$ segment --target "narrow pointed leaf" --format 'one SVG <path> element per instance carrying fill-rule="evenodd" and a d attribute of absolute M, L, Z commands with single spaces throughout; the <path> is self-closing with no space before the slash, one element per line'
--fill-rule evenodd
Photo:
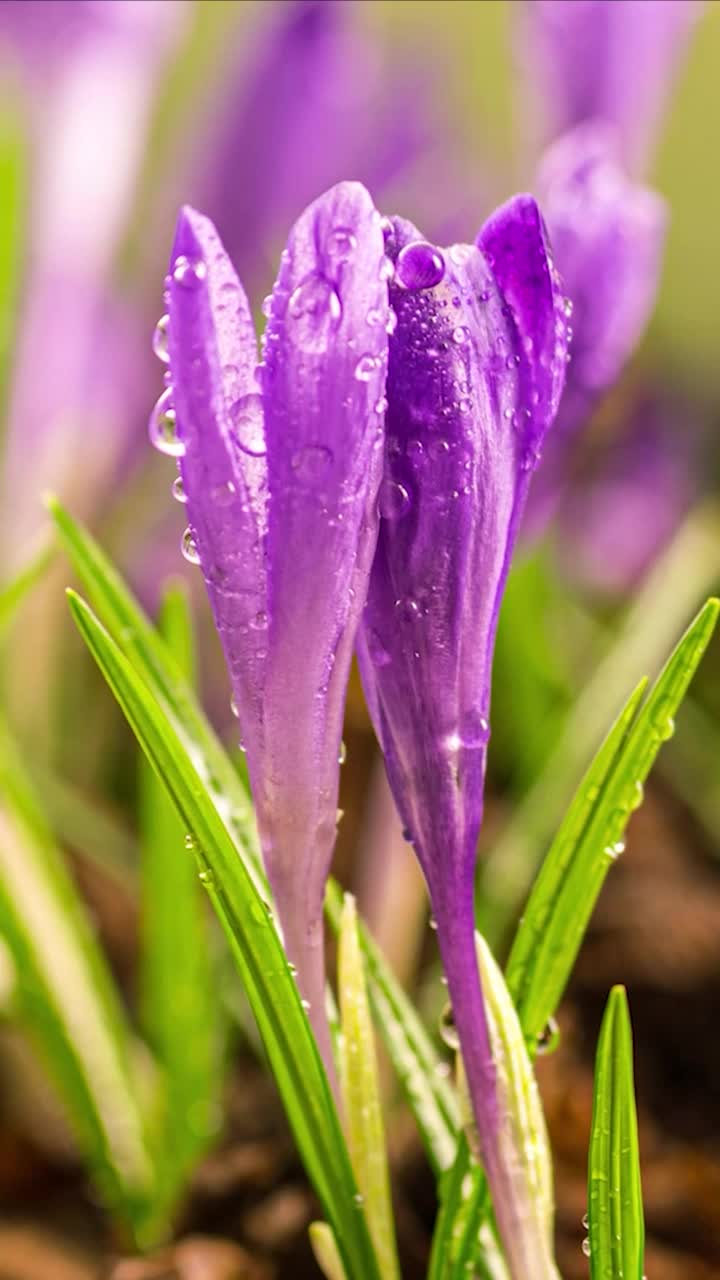
<path fill-rule="evenodd" d="M 374 1243 L 383 1280 L 393 1280 L 399 1276 L 384 1128 L 379 1091 L 379 1078 L 375 1044 L 357 925 L 357 913 L 353 897 L 346 893 L 341 920 L 338 954 L 338 984 L 342 1031 L 340 1042 L 340 1081 L 347 1127 L 349 1151 L 359 1189 L 364 1201 L 366 1218 Z"/>
<path fill-rule="evenodd" d="M 237 851 L 207 785 L 175 724 L 153 697 L 83 600 L 70 592 L 70 605 L 76 624 L 159 777 L 163 780 L 185 826 L 192 834 L 204 882 L 235 957 L 303 1162 L 333 1228 L 349 1280 L 380 1280 L 365 1219 L 355 1200 L 357 1190 L 329 1087 L 306 1016 L 270 913 Z"/>
<path fill-rule="evenodd" d="M 155 1229 L 150 1223 L 156 1171 L 131 1071 L 132 1036 L 111 976 L 88 919 L 5 727 L 0 725 L 0 932 L 11 953 L 19 979 L 19 1013 L 41 1054 L 63 1100 L 82 1149 L 108 1206 L 128 1225 L 139 1243 L 150 1243 Z"/>
<path fill-rule="evenodd" d="M 265 894 L 269 893 L 260 863 L 254 816 L 248 795 L 166 645 L 153 627 L 117 571 L 95 541 L 54 499 L 48 504 L 63 545 L 105 628 L 152 694 L 171 715 L 195 764 L 218 785 L 212 795 L 224 821 L 229 821 L 230 832 L 247 871 Z M 442 1062 L 418 1015 L 367 932 L 359 925 L 374 1015 L 406 1098 L 416 1120 L 430 1161 L 436 1172 L 451 1166 L 455 1155 L 458 1118 L 456 1097 L 442 1073 Z M 338 932 L 342 902 L 340 889 L 330 881 L 326 897 L 325 912 L 334 932 Z"/>
<path fill-rule="evenodd" d="M 141 844 L 141 914 L 140 997 L 145 1030 L 164 1073 L 163 1150 L 168 1196 L 171 1200 L 190 1168 L 217 1131 L 221 1102 L 221 1057 L 220 1002 L 209 945 L 209 926 L 195 862 L 185 847 L 186 832 L 161 781 L 143 755 L 140 776 Z M 167 643 L 189 682 L 194 676 L 193 638 L 187 595 L 179 584 L 165 593 L 160 624 Z"/>
<path fill-rule="evenodd" d="M 374 1017 L 410 1108 L 415 1118 L 430 1162 L 437 1176 L 452 1165 L 455 1156 L 459 1118 L 457 1098 L 443 1072 L 444 1064 L 412 1004 L 397 981 L 372 938 L 359 921 L 359 934 Z M 328 920 L 335 933 L 339 933 L 343 894 L 332 880 L 328 885 L 325 907 Z"/>
<path fill-rule="evenodd" d="M 328 1224 L 320 1221 L 310 1223 L 309 1232 L 310 1242 L 317 1263 L 327 1280 L 346 1280 L 346 1276 L 332 1231 Z"/>
<path fill-rule="evenodd" d="M 602 1025 L 597 1049 L 588 1172 L 589 1188 L 588 1207 L 591 1280 L 641 1280 L 643 1272 L 644 1227 L 633 1073 L 632 1034 L 625 990 L 618 985 L 610 993 Z"/>
<path fill-rule="evenodd" d="M 0 629 L 8 623 L 22 602 L 36 584 L 44 575 L 52 560 L 55 548 L 44 542 L 37 551 L 9 581 L 0 587 Z"/>
<path fill-rule="evenodd" d="M 711 598 L 701 610 L 669 658 L 641 710 L 636 712 L 643 687 L 638 686 L 587 776 L 553 846 L 531 895 L 508 965 L 508 985 L 517 1003 L 525 1035 L 530 1043 L 539 1036 L 557 1008 L 605 877 L 623 848 L 622 838 L 631 815 L 642 800 L 642 786 L 662 745 L 673 732 L 673 719 L 716 626 L 720 603 Z"/>

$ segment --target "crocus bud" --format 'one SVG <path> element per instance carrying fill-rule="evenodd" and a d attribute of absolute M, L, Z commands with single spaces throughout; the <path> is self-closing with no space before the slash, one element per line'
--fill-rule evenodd
<path fill-rule="evenodd" d="M 159 448 L 177 456 L 189 523 L 184 554 L 202 568 L 228 665 L 248 763 L 263 851 L 290 960 L 299 968 L 299 982 L 327 1062 L 332 1064 L 324 1010 L 322 899 L 335 838 L 343 708 L 352 650 L 377 536 L 376 497 L 382 469 L 382 416 L 388 340 L 387 264 L 379 217 L 365 188 L 345 182 L 325 193 L 301 215 L 291 232 L 270 302 L 261 365 L 247 300 L 211 223 L 189 208 L 181 211 L 168 281 L 169 319 L 160 329 L 160 355 L 167 330 L 171 382 L 155 413 L 151 429 Z"/>
<path fill-rule="evenodd" d="M 573 338 L 565 388 L 544 465 L 531 490 L 526 530 L 537 532 L 546 524 L 563 489 L 571 440 L 587 421 L 600 399 L 614 384 L 645 330 L 657 296 L 666 228 L 666 204 L 655 192 L 631 180 L 624 171 L 619 160 L 617 136 L 607 126 L 596 123 L 581 126 L 555 143 L 546 154 L 538 175 L 537 189 L 557 263 L 569 301 Z"/>
<path fill-rule="evenodd" d="M 520 56 L 532 91 L 527 101 L 536 122 L 539 118 L 545 143 L 585 121 L 596 120 L 612 126 L 619 136 L 621 159 L 633 174 L 647 171 L 663 110 L 693 27 L 704 6 L 692 0 L 525 0 L 514 7 L 518 19 Z"/>
<path fill-rule="evenodd" d="M 561 394 L 565 374 L 567 329 L 564 296 L 551 260 L 539 211 L 531 196 L 518 196 L 498 211 L 483 228 L 476 244 L 440 250 L 425 242 L 411 224 L 395 219 L 389 227 L 388 252 L 396 267 L 389 294 L 398 322 L 390 343 L 387 397 L 385 474 L 380 492 L 380 533 L 358 645 L 362 678 L 397 805 L 426 877 L 494 1207 L 513 1277 L 524 1279 L 521 1217 L 503 1151 L 497 1082 L 475 953 L 473 895 L 489 726 L 490 672 L 498 613 L 518 524 L 530 481 Z"/>

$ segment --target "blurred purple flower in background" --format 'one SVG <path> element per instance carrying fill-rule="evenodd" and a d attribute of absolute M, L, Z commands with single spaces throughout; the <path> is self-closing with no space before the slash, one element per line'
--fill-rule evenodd
<path fill-rule="evenodd" d="M 536 182 L 538 197 L 547 223 L 555 259 L 572 306 L 573 344 L 564 393 L 541 471 L 532 486 L 526 530 L 538 532 L 545 526 L 566 486 L 567 467 L 574 435 L 585 425 L 601 398 L 614 385 L 643 333 L 655 303 L 659 281 L 666 220 L 665 204 L 657 194 L 627 178 L 618 160 L 616 134 L 601 122 L 582 125 L 556 142 L 545 155 Z"/>
<path fill-rule="evenodd" d="M 49 484 L 75 499 L 82 509 L 112 475 L 127 437 L 124 429 L 135 395 L 143 394 L 134 371 L 143 364 L 134 318 L 112 281 L 114 258 L 130 209 L 143 150 L 146 124 L 159 73 L 181 31 L 187 8 L 182 0 L 67 4 L 11 3 L 0 5 L 0 29 L 5 57 L 15 53 L 20 77 L 27 80 L 23 95 L 31 154 L 25 295 L 14 364 L 2 476 L 3 511 L 13 516 L 4 541 L 12 561 L 42 522 L 38 496 Z M 32 450 L 33 466 L 27 466 L 28 447 Z"/>
<path fill-rule="evenodd" d="M 388 252 L 396 267 L 389 294 L 399 322 L 390 342 L 386 428 L 386 469 L 380 493 L 380 533 L 358 645 L 361 674 L 398 809 L 425 873 L 497 1219 L 514 1276 L 547 1275 L 548 1240 L 533 1237 L 501 1148 L 503 1108 L 494 1069 L 475 954 L 474 876 L 489 732 L 490 677 L 497 618 L 513 546 L 530 479 L 559 400 L 565 375 L 567 330 L 565 303 L 547 247 L 539 211 L 531 197 L 520 195 L 488 220 L 475 246 L 457 245 L 443 252 L 424 242 L 411 224 L 396 218 L 389 226 Z"/>
<path fill-rule="evenodd" d="M 153 415 L 151 431 L 159 448 L 177 456 L 190 525 L 183 544 L 187 558 L 201 564 L 228 664 L 247 757 L 263 851 L 290 960 L 298 967 L 300 983 L 329 1071 L 333 1063 L 324 1011 L 323 895 L 335 841 L 343 710 L 355 633 L 365 599 L 378 522 L 376 502 L 382 467 L 382 425 L 389 325 L 387 270 L 380 219 L 362 185 L 344 182 L 309 206 L 291 231 L 270 302 L 260 368 L 250 310 L 232 266 L 209 220 L 187 209 L 180 214 L 169 279 L 169 322 L 162 322 L 155 346 L 162 358 L 167 336 L 171 380 Z"/>
<path fill-rule="evenodd" d="M 437 235 L 455 226 L 472 201 L 477 208 L 477 181 L 454 164 L 452 144 L 435 105 L 443 90 L 439 69 L 428 59 L 391 57 L 362 24 L 362 7 L 351 0 L 293 0 L 271 6 L 250 37 L 250 53 L 240 46 L 211 113 L 183 196 L 205 208 L 220 230 L 229 253 L 250 291 L 263 281 L 288 224 L 316 193 L 351 175 L 365 184 L 381 204 L 402 199 L 409 187 Z"/>
<path fill-rule="evenodd" d="M 620 159 L 631 174 L 643 174 L 649 167 L 663 110 L 693 27 L 704 6 L 695 0 L 525 0 L 517 7 L 519 56 L 529 86 L 526 101 L 531 132 L 541 121 L 540 143 L 546 143 L 578 125 L 592 120 L 603 121 L 617 129 Z"/>

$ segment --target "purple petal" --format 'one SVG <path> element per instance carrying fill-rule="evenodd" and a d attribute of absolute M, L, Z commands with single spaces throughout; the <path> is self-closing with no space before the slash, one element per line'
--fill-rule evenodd
<path fill-rule="evenodd" d="M 412 225 L 395 220 L 388 250 L 398 263 L 390 297 L 398 319 L 389 357 L 386 465 L 380 500 L 381 527 L 358 647 L 361 671 L 396 802 L 427 879 L 497 1217 L 516 1276 L 520 1247 L 509 1175 L 499 1154 L 496 1084 L 475 957 L 473 901 L 474 864 L 481 817 L 488 727 L 491 663 L 498 612 L 519 517 L 531 475 L 561 391 L 567 354 L 564 300 L 547 249 L 540 216 L 532 198 L 521 195 L 493 215 L 474 246 L 456 246 L 442 253 L 445 269 L 441 282 L 429 288 L 434 254 Z"/>
<path fill-rule="evenodd" d="M 169 309 L 170 404 L 176 414 L 180 469 L 192 540 L 201 564 L 226 659 L 252 772 L 261 753 L 262 695 L 267 636 L 267 589 L 264 548 L 266 494 L 262 403 L 255 377 L 257 345 L 248 303 L 210 220 L 186 207 L 179 216 L 168 281 Z"/>
<path fill-rule="evenodd" d="M 528 0 L 517 8 L 520 15 L 521 54 L 536 92 L 532 113 L 544 119 L 545 142 L 580 124 L 595 119 L 617 128 L 623 159 L 633 172 L 646 171 L 662 113 L 677 67 L 703 5 L 690 0 Z"/>
<path fill-rule="evenodd" d="M 572 308 L 573 341 L 565 389 L 543 467 L 532 486 L 526 530 L 539 531 L 550 517 L 563 486 L 569 438 L 583 427 L 602 395 L 613 385 L 642 335 L 652 311 L 659 283 L 666 224 L 666 207 L 659 195 L 627 178 L 617 159 L 617 143 L 612 131 L 598 124 L 580 127 L 556 143 L 547 154 L 538 176 L 538 189 L 555 256 Z"/>
<path fill-rule="evenodd" d="M 388 339 L 387 279 L 380 219 L 365 188 L 345 182 L 327 192 L 304 212 L 291 232 L 275 288 L 265 341 L 263 378 L 269 494 L 268 534 L 269 626 L 265 697 L 266 764 L 259 814 L 264 849 L 290 954 L 302 955 L 312 934 L 314 946 L 320 933 L 322 896 L 334 844 L 343 708 L 353 645 L 377 536 L 376 501 L 382 466 L 382 425 Z"/>

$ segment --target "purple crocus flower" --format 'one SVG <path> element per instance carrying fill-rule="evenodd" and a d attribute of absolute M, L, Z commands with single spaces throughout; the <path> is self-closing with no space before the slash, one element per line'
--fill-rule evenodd
<path fill-rule="evenodd" d="M 542 122 L 545 143 L 583 122 L 601 120 L 617 129 L 622 160 L 632 174 L 648 170 L 658 125 L 678 65 L 703 6 L 693 0 L 525 0 L 517 8 L 521 57 L 533 90 L 532 120 Z"/>
<path fill-rule="evenodd" d="M 388 252 L 396 267 L 389 294 L 398 321 L 389 352 L 386 469 L 380 494 L 380 533 L 358 645 L 361 674 L 398 809 L 425 873 L 498 1224 L 515 1277 L 537 1274 L 537 1259 L 530 1257 L 511 1171 L 501 1153 L 503 1114 L 492 1057 L 475 952 L 473 897 L 489 726 L 490 674 L 498 612 L 527 488 L 558 403 L 565 375 L 567 330 L 564 298 L 549 254 L 539 210 L 531 196 L 518 196 L 490 217 L 474 246 L 459 245 L 443 252 L 426 243 L 412 225 L 396 218 L 389 226 Z"/>
<path fill-rule="evenodd" d="M 601 398 L 615 382 L 642 335 L 653 308 L 659 283 L 666 226 L 666 206 L 658 194 L 628 178 L 619 162 L 617 138 L 609 127 L 596 123 L 581 126 L 553 144 L 543 160 L 536 184 L 559 270 L 571 305 L 573 342 L 565 389 L 543 466 L 532 487 L 525 531 L 537 533 L 546 525 L 563 490 L 570 443 L 589 418 Z"/>
<path fill-rule="evenodd" d="M 342 182 L 305 210 L 291 231 L 271 299 L 260 366 L 250 306 L 210 221 L 186 207 L 179 217 L 168 284 L 169 319 L 161 324 L 155 348 L 170 358 L 169 385 L 155 411 L 151 428 L 158 446 L 177 455 L 190 525 L 184 543 L 185 556 L 201 565 L 227 661 L 248 762 L 262 846 L 289 957 L 298 968 L 300 985 L 331 1075 L 332 1061 L 324 1011 L 323 894 L 334 844 L 344 701 L 352 651 L 377 537 L 377 494 L 382 468 L 382 424 L 389 316 L 386 261 L 379 217 L 365 188 Z"/>

